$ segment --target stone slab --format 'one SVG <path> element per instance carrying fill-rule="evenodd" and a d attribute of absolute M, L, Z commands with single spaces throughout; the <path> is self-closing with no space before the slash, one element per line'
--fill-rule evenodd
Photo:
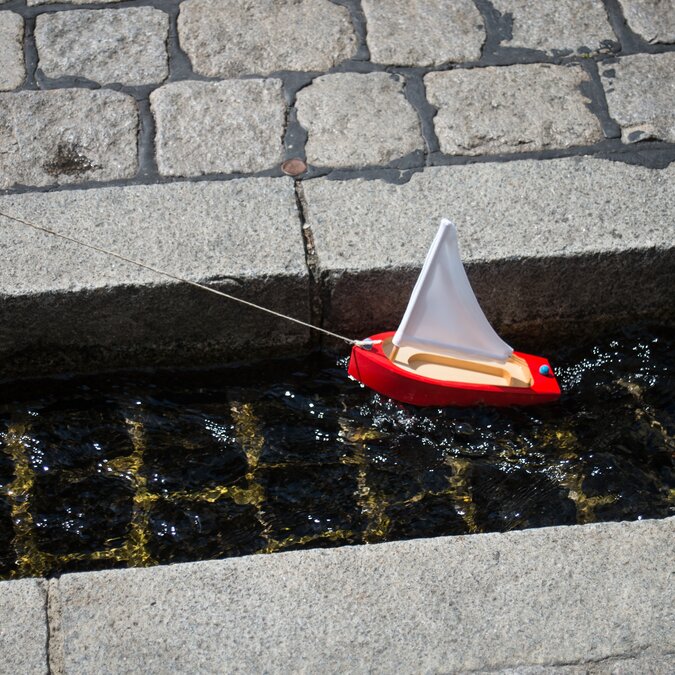
<path fill-rule="evenodd" d="M 649 43 L 675 43 L 675 4 L 670 0 L 620 0 L 620 4 L 629 27 Z"/>
<path fill-rule="evenodd" d="M 39 57 L 39 68 L 47 77 L 54 78 L 68 76 L 85 78 L 100 84 L 119 83 L 130 85 L 158 84 L 168 76 L 168 62 L 166 47 L 169 23 L 167 13 L 148 7 L 137 8 L 81 10 L 40 14 L 36 19 L 35 39 Z"/>
<path fill-rule="evenodd" d="M 0 94 L 0 189 L 18 185 L 41 186 L 79 182 L 110 180 L 133 177 L 137 170 L 137 141 L 138 113 L 134 98 L 119 92 L 109 90 L 63 89 L 46 91 L 26 91 Z"/>
<path fill-rule="evenodd" d="M 246 0 L 187 0 L 181 4 L 178 25 L 180 43 L 192 62 L 194 70 L 202 75 L 218 77 L 235 77 L 246 74 L 264 75 L 283 70 L 324 71 L 356 54 L 357 44 L 348 9 L 324 0 L 276 0 L 272 2 L 250 2 Z"/>
<path fill-rule="evenodd" d="M 604 138 L 598 118 L 588 108 L 589 100 L 581 90 L 590 85 L 590 76 L 579 66 L 560 66 L 548 64 L 529 64 L 497 67 L 466 69 L 430 73 L 424 77 L 429 102 L 437 108 L 438 112 L 434 119 L 434 126 L 442 152 L 455 155 L 471 155 L 520 152 L 585 145 L 594 143 Z"/>
<path fill-rule="evenodd" d="M 675 654 L 659 653 L 645 654 L 644 652 L 636 656 L 605 659 L 599 662 L 587 662 L 582 665 L 530 666 L 502 669 L 496 672 L 500 675 L 672 675 L 675 661 Z M 488 675 L 487 671 L 479 671 L 476 675 Z M 496 671 L 489 671 L 490 675 L 494 675 Z"/>
<path fill-rule="evenodd" d="M 508 23 L 511 37 L 501 41 L 503 46 L 525 48 L 549 52 L 574 51 L 596 51 L 603 46 L 603 41 L 617 39 L 610 26 L 602 0 L 538 0 L 535 4 L 528 0 L 492 0 L 493 7 L 503 15 L 504 21 Z"/>
<path fill-rule="evenodd" d="M 675 555 L 675 519 L 539 529 L 508 533 L 439 538 L 325 550 L 321 549 L 153 568 L 64 575 L 50 583 L 59 615 L 49 617 L 55 627 L 49 647 L 62 655 L 62 669 L 69 673 L 109 672 L 357 672 L 380 673 L 457 672 L 595 662 L 616 657 L 673 653 L 675 646 L 672 584 Z"/>
<path fill-rule="evenodd" d="M 324 306 L 328 325 L 345 335 L 361 337 L 397 326 L 441 217 L 448 217 L 457 224 L 463 256 L 471 282 L 486 314 L 496 327 L 506 330 L 532 324 L 541 327 L 594 318 L 615 317 L 630 313 L 633 320 L 643 313 L 655 315 L 672 305 L 675 263 L 672 216 L 675 211 L 675 165 L 659 171 L 607 160 L 581 157 L 549 160 L 527 160 L 424 169 L 402 185 L 360 178 L 345 183 L 323 178 L 303 182 L 307 224 L 312 232 L 319 270 L 328 298 Z"/>
<path fill-rule="evenodd" d="M 0 675 L 13 675 L 17 673 L 44 674 L 49 673 L 47 649 L 47 638 L 46 581 L 32 579 L 0 582 Z"/>
<path fill-rule="evenodd" d="M 1 12 L 0 17 L 0 91 L 5 91 L 13 89 L 21 85 L 25 77 L 25 69 L 23 51 L 23 20 L 21 16 L 12 12 Z"/>
<path fill-rule="evenodd" d="M 605 92 L 610 114 L 621 127 L 622 140 L 627 143 L 633 143 L 645 140 L 661 140 L 675 143 L 675 108 L 673 104 L 675 100 L 675 52 L 660 54 L 641 54 L 625 57 L 599 67 L 601 78 Z"/>
<path fill-rule="evenodd" d="M 486 34 L 482 17 L 472 0 L 394 0 L 384 3 L 379 0 L 363 0 L 362 4 L 367 23 L 367 42 L 373 62 L 392 65 L 428 66 L 454 62 L 474 61 L 479 59 Z"/>
<path fill-rule="evenodd" d="M 306 330 L 194 288 L 31 229 L 0 217 L 0 245 L 8 262 L 0 267 L 0 347 L 3 374 L 57 370 L 69 362 L 70 367 L 170 363 L 195 365 L 225 357 L 239 357 L 306 343 Z M 308 316 L 308 277 L 292 179 L 264 179 L 107 188 L 0 197 L 0 211 L 109 249 L 190 280 L 208 282 L 229 293 L 305 320 Z"/>
<path fill-rule="evenodd" d="M 248 79 L 217 82 L 180 82 L 167 85 L 153 92 L 150 97 L 151 107 L 157 124 L 156 139 L 157 160 L 160 173 L 164 175 L 192 176 L 213 173 L 229 173 L 234 172 L 251 173 L 272 168 L 283 160 L 282 136 L 284 131 L 285 111 L 281 80 L 275 79 L 258 80 Z"/>
<path fill-rule="evenodd" d="M 340 167 L 360 167 L 370 165 L 384 165 L 424 147 L 419 121 L 415 111 L 403 94 L 403 81 L 400 76 L 379 72 L 370 74 L 347 73 L 330 74 L 319 77 L 297 94 L 296 103 L 298 120 L 308 133 L 306 152 L 308 162 L 317 166 Z"/>

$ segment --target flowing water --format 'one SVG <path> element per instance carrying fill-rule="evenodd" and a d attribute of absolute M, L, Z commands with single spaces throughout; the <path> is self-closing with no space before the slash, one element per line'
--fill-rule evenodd
<path fill-rule="evenodd" d="M 298 359 L 203 371 L 139 373 L 49 379 L 0 384 L 0 577 L 60 574 L 65 571 L 146 565 L 296 549 L 601 521 L 664 517 L 675 513 L 675 330 L 664 326 L 616 331 L 579 344 L 535 346 L 553 362 L 565 394 L 559 403 L 535 408 L 414 409 L 382 398 L 346 377 L 346 358 L 317 353 Z"/>

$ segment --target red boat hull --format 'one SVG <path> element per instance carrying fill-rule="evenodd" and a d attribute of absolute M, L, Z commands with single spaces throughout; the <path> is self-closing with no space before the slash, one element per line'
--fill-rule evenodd
<path fill-rule="evenodd" d="M 528 387 L 513 387 L 469 384 L 431 379 L 400 368 L 390 361 L 383 351 L 382 344 L 374 344 L 370 350 L 356 345 L 352 350 L 348 371 L 350 375 L 368 387 L 381 394 L 397 401 L 422 407 L 469 406 L 478 405 L 501 406 L 541 404 L 554 401 L 560 397 L 560 388 L 547 360 L 541 357 L 518 352 L 513 354 L 527 362 L 533 379 L 532 385 Z M 385 341 L 393 338 L 393 331 L 371 336 L 372 341 Z M 539 372 L 542 365 L 549 366 L 550 374 L 544 375 Z"/>

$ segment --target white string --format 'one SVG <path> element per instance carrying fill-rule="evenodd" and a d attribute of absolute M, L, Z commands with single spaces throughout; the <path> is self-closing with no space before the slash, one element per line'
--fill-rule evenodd
<path fill-rule="evenodd" d="M 352 345 L 372 344 L 374 342 L 367 340 L 355 340 L 330 331 L 295 318 L 232 295 L 211 287 L 156 268 L 145 263 L 130 258 L 110 250 L 55 231 L 50 229 L 7 214 L 0 211 L 0 215 L 10 220 L 18 222 L 31 228 L 54 236 L 90 249 L 110 256 L 180 282 L 185 283 L 200 289 L 248 306 L 313 330 L 318 331 Z"/>

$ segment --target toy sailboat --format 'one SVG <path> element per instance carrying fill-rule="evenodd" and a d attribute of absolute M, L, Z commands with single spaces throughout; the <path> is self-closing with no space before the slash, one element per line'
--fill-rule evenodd
<path fill-rule="evenodd" d="M 461 261 L 455 227 L 449 220 L 442 220 L 410 299 L 398 331 L 374 335 L 353 347 L 349 367 L 350 375 L 378 393 L 398 401 L 420 406 L 462 406 L 482 404 L 495 406 L 539 404 L 556 400 L 560 395 L 560 389 L 547 359 L 515 351 L 496 334 L 483 313 L 473 292 Z"/>

